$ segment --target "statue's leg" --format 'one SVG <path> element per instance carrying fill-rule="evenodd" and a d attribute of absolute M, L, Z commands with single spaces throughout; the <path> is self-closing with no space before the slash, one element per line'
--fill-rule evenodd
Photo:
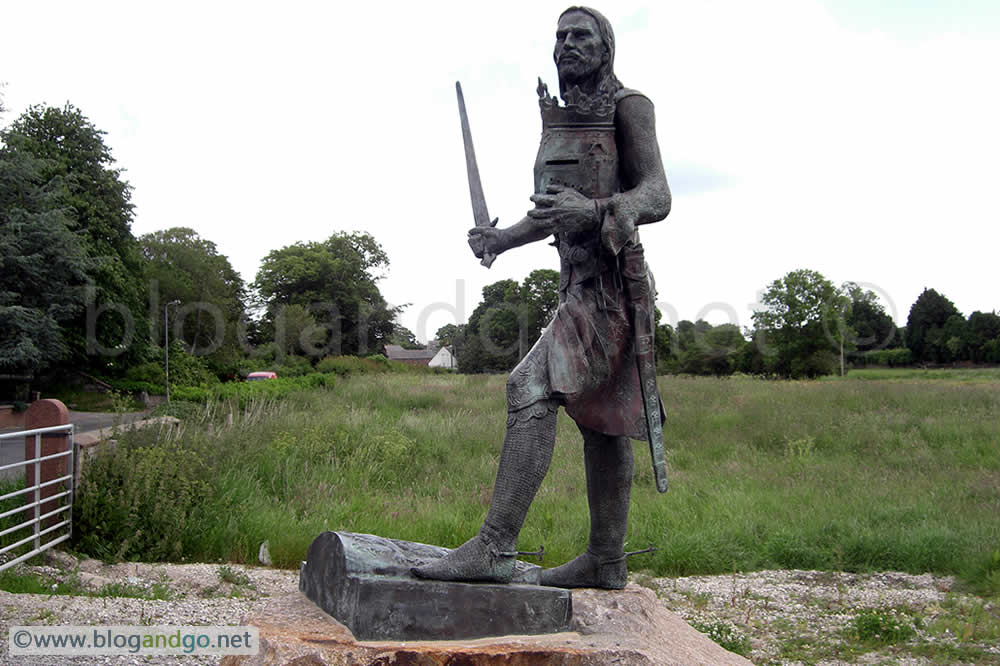
<path fill-rule="evenodd" d="M 632 443 L 627 437 L 610 437 L 579 425 L 583 436 L 588 500 L 590 512 L 590 529 L 589 542 L 585 552 L 568 563 L 542 572 L 541 584 L 565 588 L 590 587 L 609 589 L 622 589 L 628 580 L 624 549 L 634 464 Z"/>
<path fill-rule="evenodd" d="M 510 413 L 489 512 L 478 535 L 444 557 L 429 564 L 412 570 L 418 577 L 440 580 L 509 582 L 513 576 L 517 538 L 531 503 L 547 472 L 554 448 L 556 425 L 556 402 L 544 401 L 527 409 Z"/>

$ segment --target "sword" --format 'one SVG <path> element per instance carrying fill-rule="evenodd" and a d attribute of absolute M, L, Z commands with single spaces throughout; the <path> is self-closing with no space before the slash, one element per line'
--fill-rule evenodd
<path fill-rule="evenodd" d="M 495 227 L 499 218 L 490 219 L 483 191 L 478 168 L 463 94 L 460 82 L 456 81 L 456 88 L 463 138 L 465 155 L 471 200 L 476 227 Z M 489 268 L 497 255 L 484 253 L 481 260 L 481 264 Z"/>

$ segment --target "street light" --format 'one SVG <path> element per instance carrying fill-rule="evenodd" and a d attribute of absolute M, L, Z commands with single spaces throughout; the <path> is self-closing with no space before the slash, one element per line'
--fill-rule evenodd
<path fill-rule="evenodd" d="M 180 301 L 176 299 L 165 304 L 164 309 L 164 325 L 165 347 L 165 374 L 166 400 L 169 404 L 170 399 L 169 380 L 169 335 L 168 312 L 168 308 L 171 306 L 180 304 Z"/>

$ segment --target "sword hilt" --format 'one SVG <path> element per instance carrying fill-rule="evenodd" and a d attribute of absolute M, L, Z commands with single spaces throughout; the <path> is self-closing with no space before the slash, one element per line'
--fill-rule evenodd
<path fill-rule="evenodd" d="M 491 253 L 485 252 L 481 259 L 481 265 L 485 266 L 486 268 L 490 268 L 497 255 Z M 498 222 L 498 218 L 495 218 L 491 221 L 490 226 L 495 228 Z"/>

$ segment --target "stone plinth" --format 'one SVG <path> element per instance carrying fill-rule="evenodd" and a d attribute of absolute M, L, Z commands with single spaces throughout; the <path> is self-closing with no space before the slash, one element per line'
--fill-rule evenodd
<path fill-rule="evenodd" d="M 356 640 L 349 630 L 299 593 L 273 598 L 261 609 L 244 618 L 241 623 L 257 626 L 260 630 L 261 650 L 256 656 L 226 656 L 221 663 L 228 666 L 329 666 L 403 664 L 425 666 L 537 666 L 553 664 L 564 666 L 638 666 L 750 665 L 749 661 L 722 648 L 662 606 L 652 591 L 632 584 L 622 591 L 578 590 L 573 592 L 574 618 L 571 631 L 537 636 L 507 636 L 464 641 L 365 642 Z"/>
<path fill-rule="evenodd" d="M 321 608 L 348 627 L 356 638 L 367 640 L 409 640 L 466 639 L 509 634 L 542 634 L 569 630 L 572 614 L 572 596 L 568 590 L 539 586 L 539 567 L 518 561 L 514 585 L 462 583 L 422 580 L 413 577 L 409 570 L 446 554 L 449 550 L 434 546 L 361 534 L 325 532 L 311 544 L 300 574 L 300 590 Z"/>

